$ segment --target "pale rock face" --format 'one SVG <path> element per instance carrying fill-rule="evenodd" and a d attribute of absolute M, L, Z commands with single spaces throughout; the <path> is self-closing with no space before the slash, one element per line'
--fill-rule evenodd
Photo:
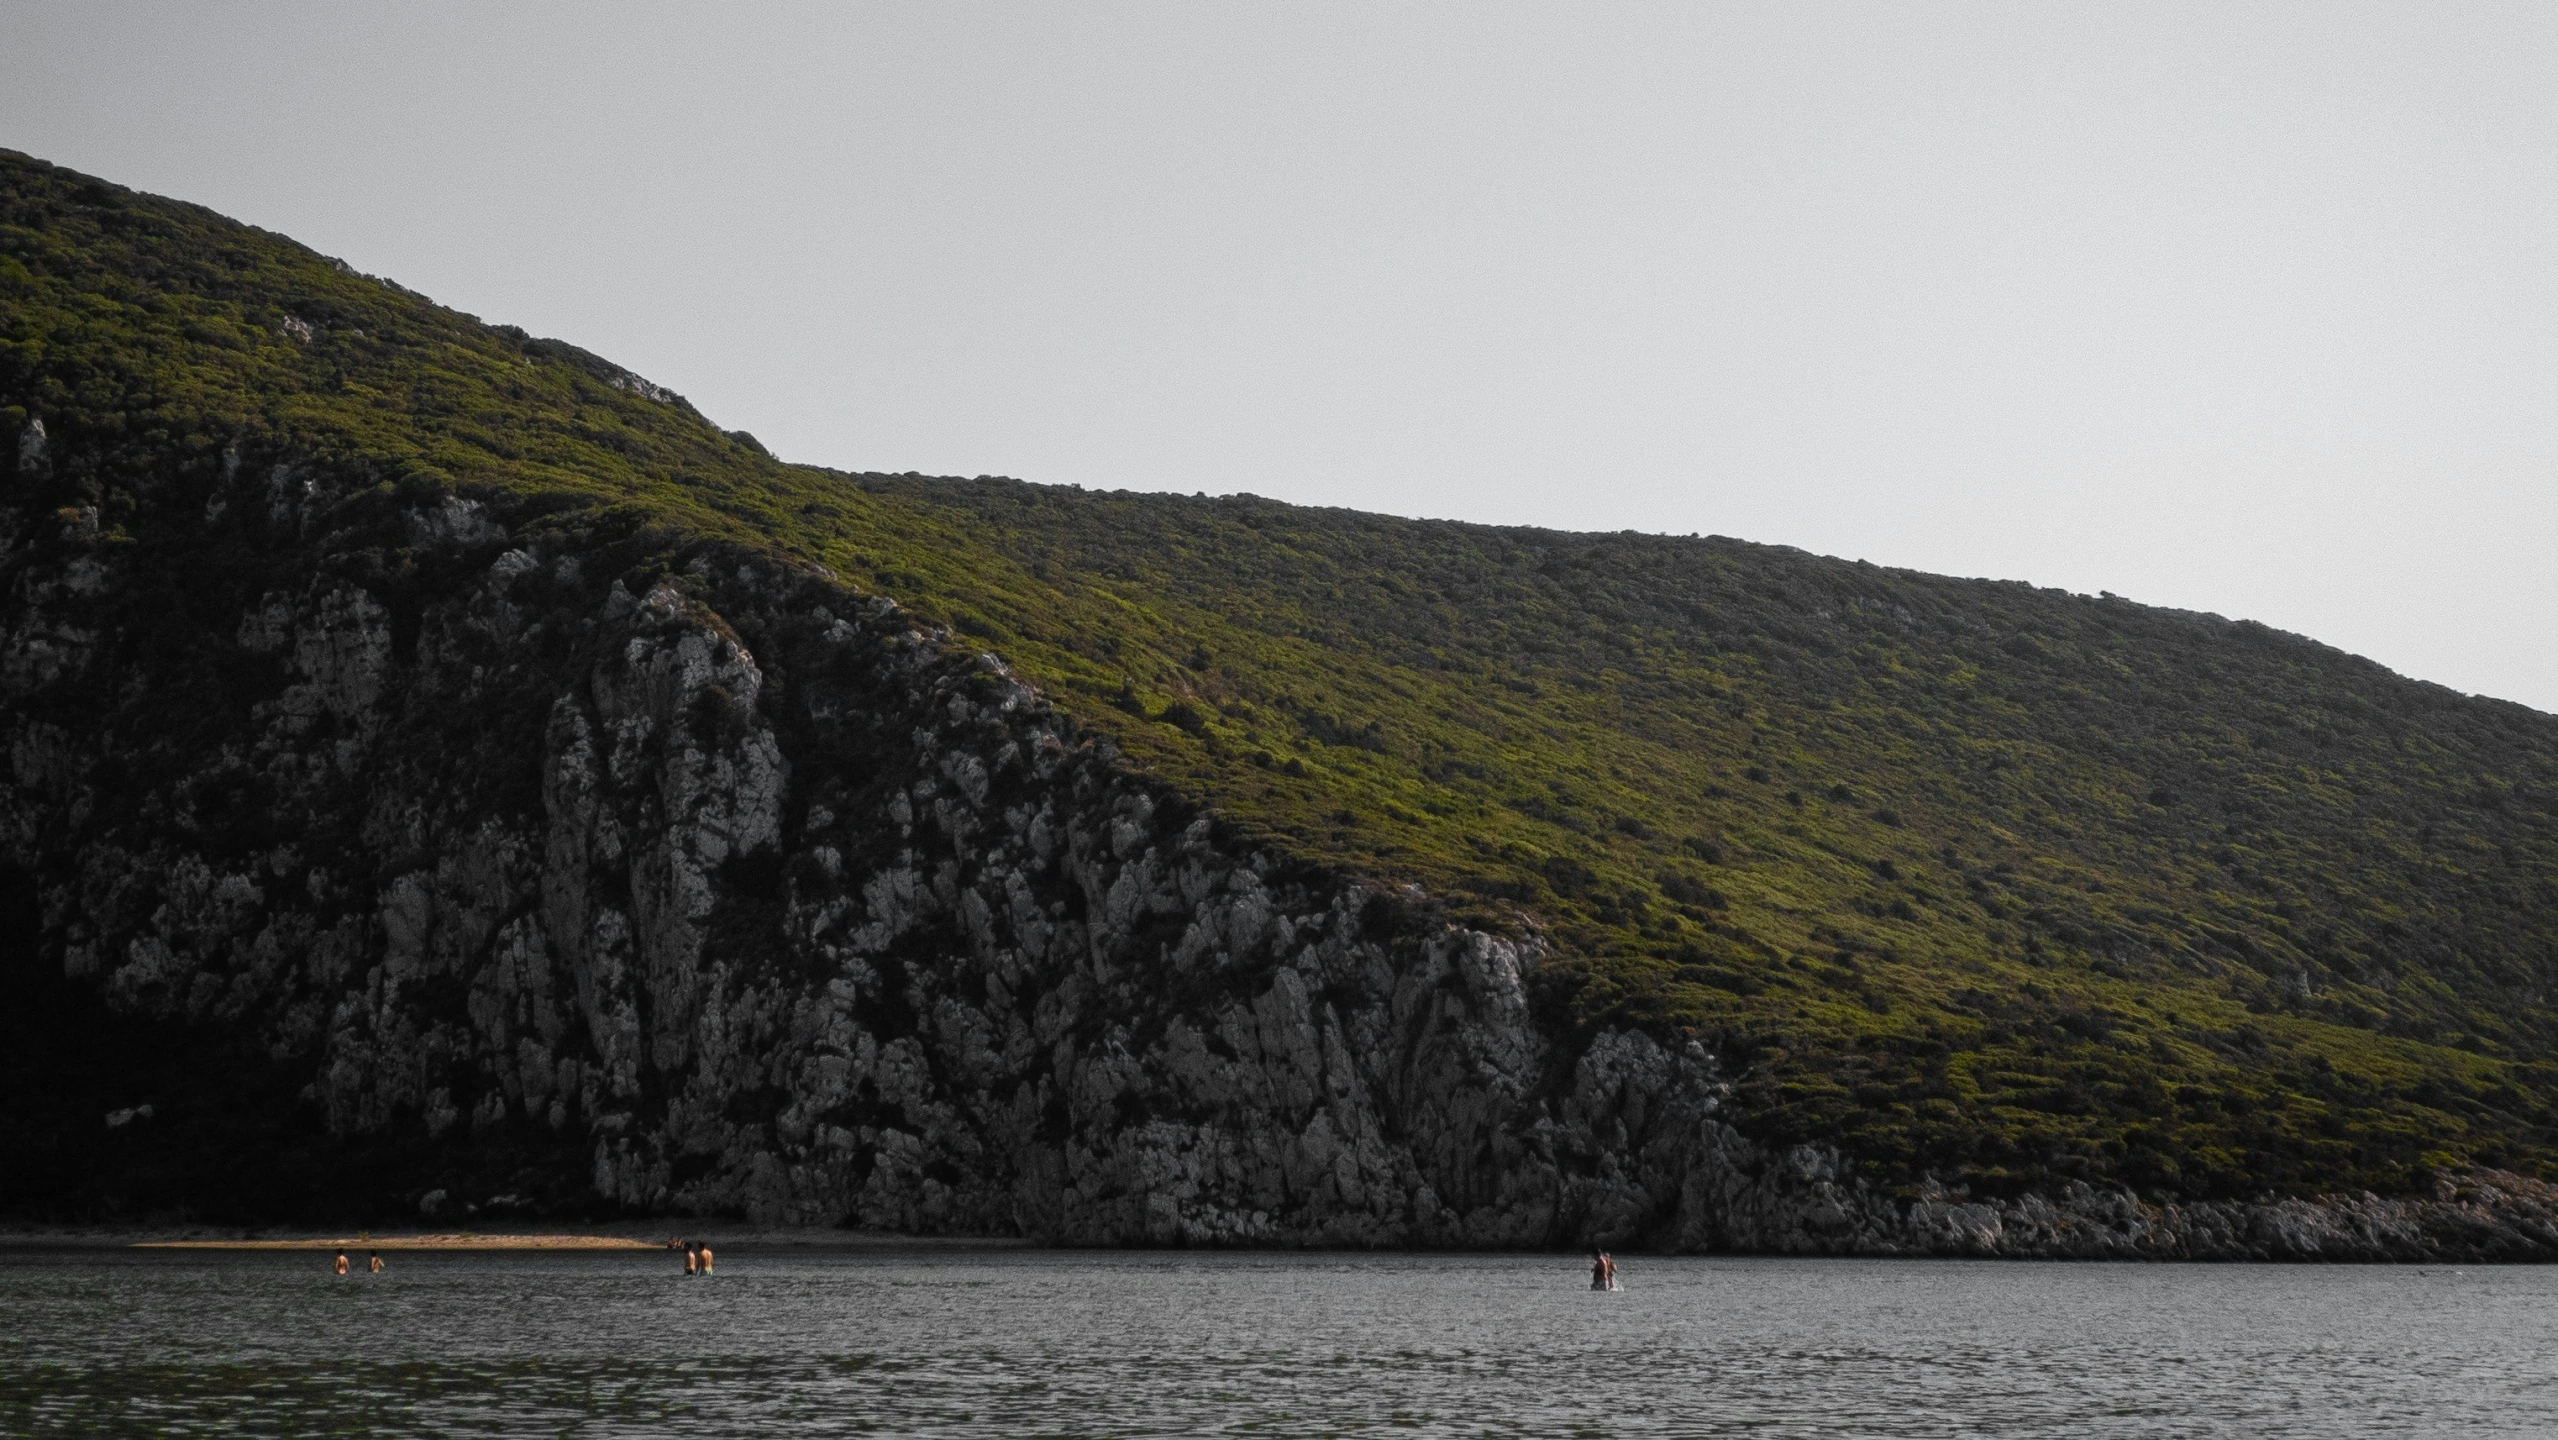
<path fill-rule="evenodd" d="M 30 419 L 22 428 L 18 437 L 16 459 L 18 472 L 23 476 L 38 477 L 50 471 L 50 447 L 48 434 L 42 420 Z"/>
<path fill-rule="evenodd" d="M 1384 893 L 1247 843 L 1123 766 L 988 656 L 959 653 L 886 602 L 750 555 L 689 554 L 684 584 L 662 579 L 675 557 L 558 536 L 458 497 L 418 503 L 368 532 L 331 509 L 366 483 L 231 454 L 184 506 L 193 524 L 224 528 L 259 578 L 203 593 L 199 627 L 229 685 L 118 673 L 134 571 L 77 537 L 28 532 L 0 629 L 0 852 L 40 881 L 46 955 L 121 1009 L 231 1028 L 304 1077 L 311 1110 L 339 1134 L 407 1136 L 461 1159 L 427 1194 L 461 1204 L 500 1193 L 467 1169 L 478 1150 L 537 1153 L 555 1183 L 547 1203 L 1100 1244 L 1545 1247 L 1588 1244 L 1805 1253 L 2360 1257 L 2547 1252 L 2558 1198 L 2525 1180 L 2471 1176 L 2426 1199 L 2161 1206 L 2087 1188 L 2007 1199 L 1881 1193 L 1828 1147 L 1756 1145 L 1715 1056 L 1694 1040 L 1610 1029 L 1569 1046 L 1540 1026 L 1532 999 L 1538 942 L 1446 925 L 1416 893 Z M 188 713 L 196 749 L 101 806 L 97 789 L 150 747 L 170 710 Z"/>
<path fill-rule="evenodd" d="M 471 549 L 506 539 L 506 530 L 489 516 L 485 506 L 479 502 L 448 496 L 434 506 L 420 508 L 411 512 L 410 523 L 413 539 L 418 545 L 451 544 Z"/>

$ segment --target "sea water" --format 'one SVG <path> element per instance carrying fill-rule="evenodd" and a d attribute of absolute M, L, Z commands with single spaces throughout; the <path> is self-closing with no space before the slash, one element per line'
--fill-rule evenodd
<path fill-rule="evenodd" d="M 0 1433 L 15 1436 L 521 1435 L 597 1437 L 909 1434 L 964 1436 L 1224 1435 L 2175 1436 L 2558 1435 L 2558 1269 L 2465 1267 L 2200 1266 L 1623 1257 L 1624 1289 L 1593 1294 L 1575 1257 L 829 1250 L 721 1245 L 716 1276 L 687 1280 L 675 1255 L 651 1252 L 391 1254 L 382 1276 L 335 1277 L 320 1253 L 24 1250 L 0 1254 Z"/>

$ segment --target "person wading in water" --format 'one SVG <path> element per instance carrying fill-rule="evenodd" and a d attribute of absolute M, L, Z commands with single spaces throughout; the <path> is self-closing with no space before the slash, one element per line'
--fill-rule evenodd
<path fill-rule="evenodd" d="M 1594 1249 L 1592 1257 L 1591 1288 L 1598 1291 L 1607 1291 L 1616 1289 L 1617 1268 L 1612 1258 L 1606 1252 Z"/>
<path fill-rule="evenodd" d="M 698 1250 L 700 1275 L 708 1276 L 712 1274 L 713 1256 L 712 1248 L 705 1243 L 700 1246 Z"/>
<path fill-rule="evenodd" d="M 348 1258 L 344 1250 L 338 1250 L 334 1259 L 334 1273 L 342 1277 L 348 1275 L 350 1268 Z"/>
<path fill-rule="evenodd" d="M 384 1263 L 377 1251 L 368 1251 L 368 1271 L 373 1274 L 380 1274 L 384 1269 Z"/>
<path fill-rule="evenodd" d="M 698 1262 L 696 1245 L 686 1240 L 683 1244 L 684 1258 L 684 1274 L 688 1277 L 696 1275 Z"/>

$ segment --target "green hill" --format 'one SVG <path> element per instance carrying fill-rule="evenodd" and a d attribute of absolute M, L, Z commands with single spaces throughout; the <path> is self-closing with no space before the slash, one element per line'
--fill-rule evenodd
<path fill-rule="evenodd" d="M 1711 1035 L 1741 1074 L 1740 1124 L 1763 1139 L 1831 1138 L 1886 1180 L 1925 1171 L 1991 1191 L 2078 1177 L 2191 1196 L 2418 1184 L 2426 1170 L 2470 1161 L 2558 1177 L 2558 1008 L 2558 718 L 2405 680 L 2361 659 L 2256 625 L 2007 583 L 1945 579 L 1718 538 L 1564 534 L 1301 509 L 1251 497 L 1191 498 L 791 467 L 594 355 L 453 312 L 279 237 L 0 151 L 0 444 L 43 426 L 59 467 L 41 508 L 114 538 L 163 478 L 248 436 L 378 474 L 384 493 L 509 494 L 568 529 L 631 526 L 738 541 L 819 562 L 990 649 L 1167 784 L 1304 860 L 1418 886 L 1413 905 L 1552 940 L 1537 995 L 1558 1028 L 1618 1022 Z"/>

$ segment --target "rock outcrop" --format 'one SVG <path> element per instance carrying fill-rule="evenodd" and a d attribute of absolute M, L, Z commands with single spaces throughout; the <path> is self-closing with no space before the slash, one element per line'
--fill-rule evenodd
<path fill-rule="evenodd" d="M 1808 1253 L 2351 1258 L 2536 1257 L 2558 1252 L 2558 1194 L 2511 1176 L 2447 1177 L 2437 1197 L 2162 1205 L 2089 1189 L 2007 1200 L 1875 1188 L 1823 1147 L 1754 1144 L 1714 1054 L 1690 1037 L 1556 1031 L 1534 1004 L 1539 941 L 1450 925 L 1423 895 L 1301 865 L 1127 767 L 988 655 L 812 568 L 729 546 L 671 541 L 580 510 L 497 513 L 468 498 L 269 454 L 172 469 L 125 528 L 48 503 L 55 456 L 32 427 L 20 441 L 0 653 L 0 857 L 32 881 L 42 916 L 33 951 L 123 1012 L 231 1032 L 304 1080 L 302 1102 L 329 1131 L 549 1154 L 564 1202 L 910 1232 L 1016 1234 L 1069 1243 L 1535 1247 L 1591 1244 Z M 401 1202 L 488 1203 L 460 1177 Z"/>

